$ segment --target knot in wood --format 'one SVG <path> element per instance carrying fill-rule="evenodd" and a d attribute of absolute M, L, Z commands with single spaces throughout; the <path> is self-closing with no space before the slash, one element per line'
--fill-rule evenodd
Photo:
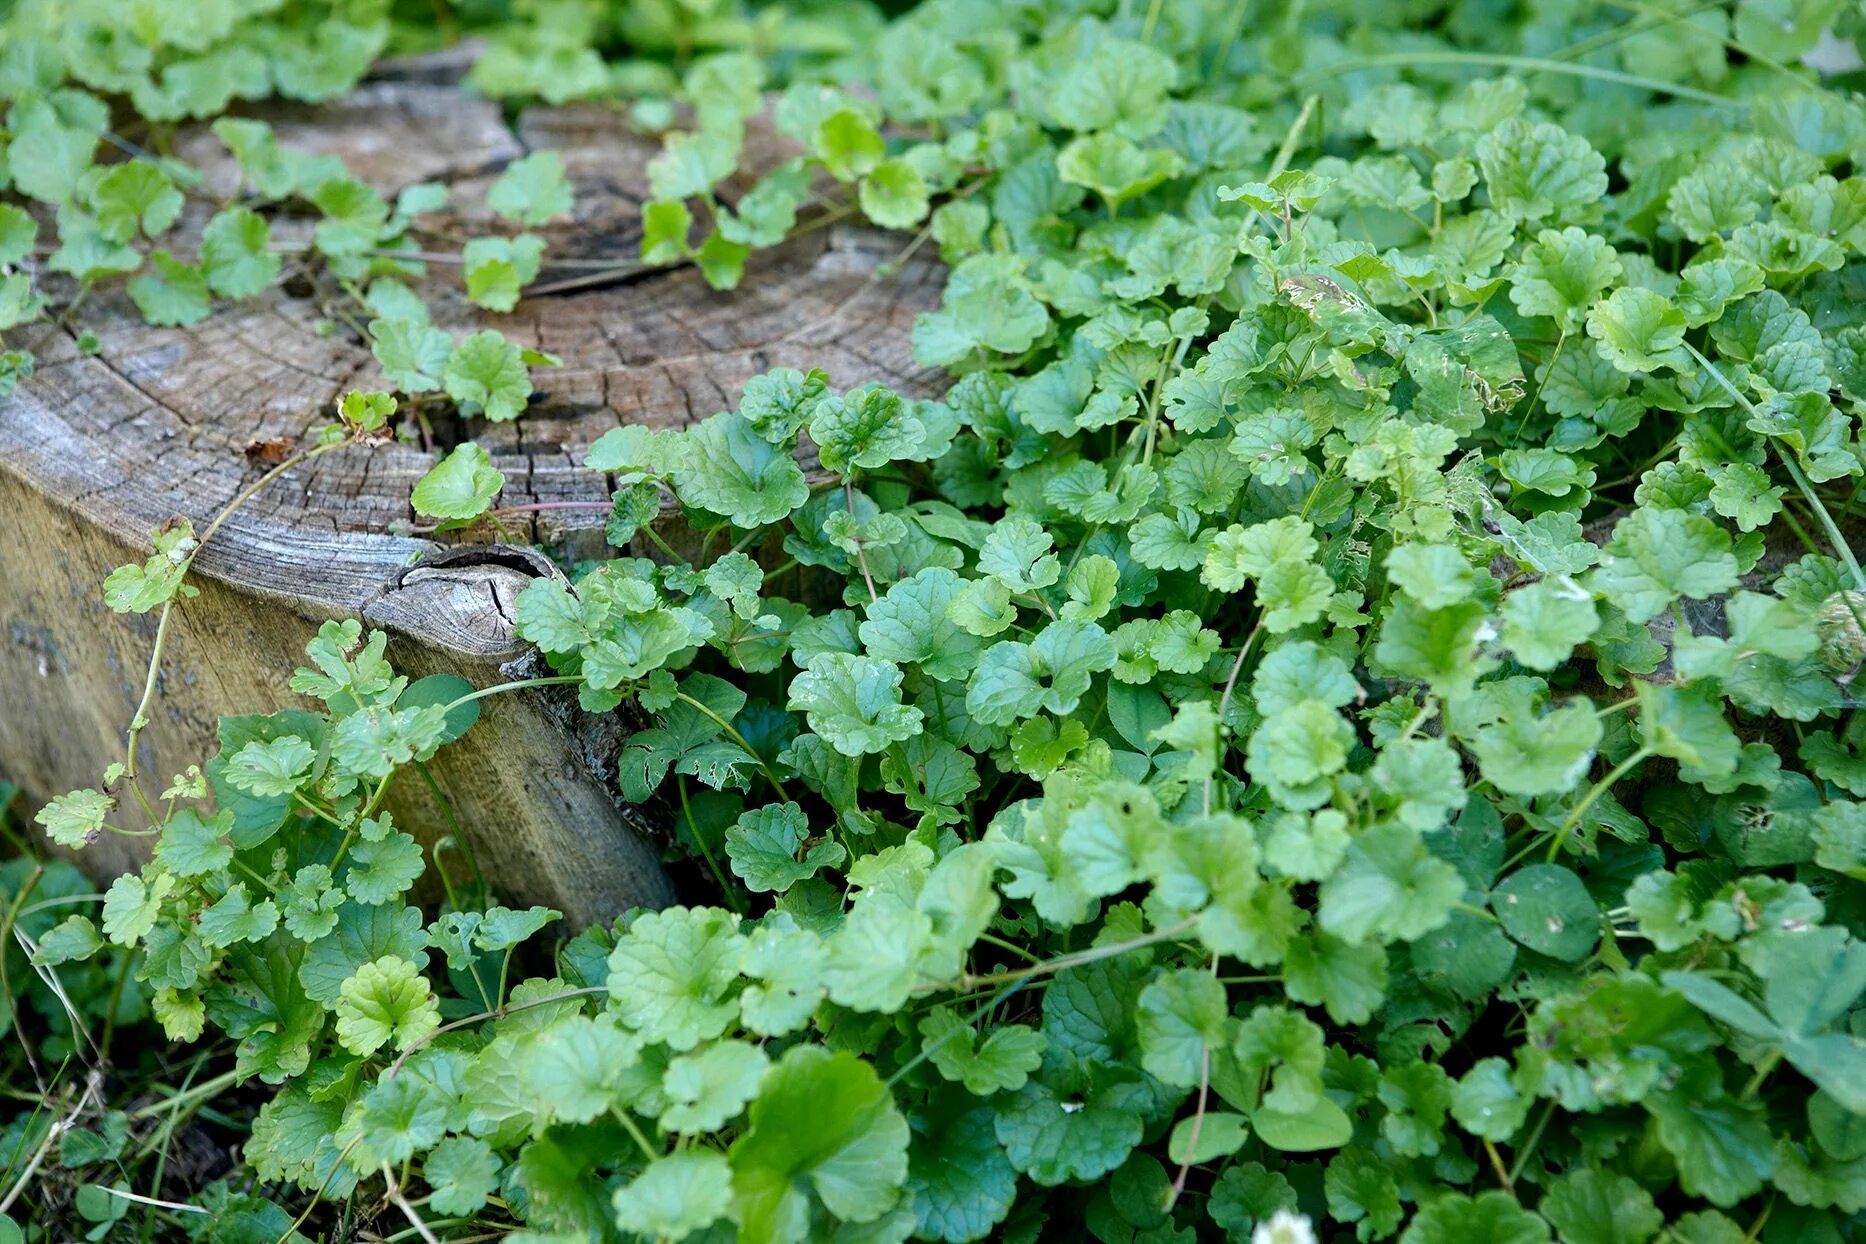
<path fill-rule="evenodd" d="M 496 544 L 442 549 L 403 571 L 380 598 L 364 609 L 365 618 L 373 624 L 390 627 L 461 654 L 490 662 L 507 661 L 527 648 L 516 632 L 516 607 L 519 594 L 536 578 L 564 578 L 549 559 L 532 549 Z"/>

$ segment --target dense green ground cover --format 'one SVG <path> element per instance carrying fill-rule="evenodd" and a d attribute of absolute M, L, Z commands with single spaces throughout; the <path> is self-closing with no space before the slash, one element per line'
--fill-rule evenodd
<path fill-rule="evenodd" d="M 951 265 L 942 307 L 915 325 L 915 353 L 956 377 L 942 401 L 907 399 L 848 376 L 775 372 L 690 432 L 606 435 L 588 465 L 619 477 L 611 541 L 640 551 L 524 593 L 519 625 L 593 712 L 631 698 L 656 719 L 624 748 L 622 793 L 668 806 L 701 877 L 687 904 L 563 939 L 550 911 L 513 911 L 377 813 L 388 783 L 472 726 L 481 703 L 465 685 L 400 679 L 355 624 L 326 626 L 291 681 L 301 705 L 224 722 L 222 751 L 169 787 L 118 767 L 34 818 L 68 847 L 112 831 L 154 835 L 154 863 L 96 897 L 69 866 L 16 860 L 0 871 L 12 1043 L 0 1199 L 32 1239 L 432 1239 L 850 1241 L 1011 1239 L 1816 1244 L 1866 1235 L 1866 945 L 1866 738 L 1850 686 L 1866 654 L 1866 579 L 1856 558 L 1866 374 L 1866 108 L 1799 60 L 1845 52 L 1861 13 L 1837 3 L 935 3 L 891 20 L 845 5 L 738 13 L 700 2 L 437 8 L 491 41 L 472 82 L 506 98 L 627 97 L 630 123 L 671 130 L 652 177 L 645 256 L 737 283 L 746 257 L 818 211 L 858 211 Z M 339 94 L 380 50 L 446 34 L 370 4 L 133 4 L 19 5 L 0 46 L 13 207 L 0 207 L 0 321 L 22 374 L 38 316 L 118 278 L 153 321 L 187 322 L 277 279 L 266 219 L 280 202 L 316 208 L 319 277 L 356 300 L 396 393 L 355 394 L 303 452 L 375 437 L 409 396 L 440 391 L 471 417 L 520 418 L 539 359 L 490 332 L 452 342 L 398 279 L 431 197 L 388 202 L 246 121 L 219 124 L 249 175 L 195 257 L 161 250 L 188 173 L 157 156 L 173 122 L 249 97 Z M 560 168 L 542 156 L 513 167 L 491 196 L 513 233 L 468 244 L 461 269 L 477 301 L 504 310 L 539 267 L 534 227 L 569 206 Z M 123 612 L 184 610 L 193 532 L 177 528 L 102 589 Z M 497 500 L 499 472 L 466 444 L 416 489 L 418 510 L 469 527 Z M 801 155 L 729 205 L 717 195 L 766 86 Z M 670 489 L 704 541 L 690 565 L 644 527 Z M 431 868 L 449 874 L 442 911 L 408 905 L 408 888 Z M 113 118 L 137 115 L 135 142 L 103 145 Z"/>

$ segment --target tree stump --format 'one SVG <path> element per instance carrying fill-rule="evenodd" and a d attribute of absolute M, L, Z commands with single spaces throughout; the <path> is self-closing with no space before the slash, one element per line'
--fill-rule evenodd
<path fill-rule="evenodd" d="M 593 106 L 530 110 L 509 128 L 496 104 L 418 76 L 370 83 L 333 106 L 263 111 L 286 147 L 333 153 L 387 195 L 422 179 L 449 184 L 453 233 L 488 232 L 483 193 L 503 165 L 533 149 L 559 150 L 577 194 L 573 216 L 544 229 L 551 248 L 538 288 L 509 317 L 484 314 L 465 300 L 459 268 L 433 265 L 421 288 L 439 326 L 459 335 L 486 326 L 562 358 L 562 368 L 539 370 L 532 407 L 515 423 L 439 427 L 432 452 L 410 444 L 342 448 L 278 479 L 237 512 L 200 554 L 192 577 L 202 594 L 178 606 L 137 768 L 157 783 L 216 752 L 216 717 L 301 704 L 286 682 L 320 620 L 353 617 L 392 633 L 390 656 L 406 674 L 453 673 L 485 686 L 525 650 L 512 631 L 512 599 L 534 575 L 556 573 L 547 558 L 514 544 L 448 544 L 411 535 L 410 487 L 455 440 L 477 439 L 509 480 L 500 505 L 605 500 L 610 482 L 579 466 L 590 442 L 619 424 L 682 426 L 734 405 L 743 381 L 774 366 L 823 367 L 842 386 L 872 379 L 921 393 L 933 385 L 907 344 L 913 313 L 937 302 L 938 266 L 921 260 L 882 277 L 901 240 L 841 224 L 814 229 L 753 264 L 739 293 L 713 293 L 691 268 L 605 277 L 595 261 L 633 262 L 653 140 L 629 133 L 618 111 Z M 74 331 L 57 331 L 39 347 L 37 373 L 0 406 L 0 511 L 11 517 L 0 559 L 0 773 L 22 783 L 28 804 L 99 780 L 141 695 L 156 618 L 115 616 L 101 604 L 100 582 L 112 566 L 147 556 L 149 531 L 180 514 L 201 526 L 266 469 L 247 449 L 278 438 L 296 445 L 348 389 L 385 387 L 365 341 L 330 318 L 306 284 L 289 282 L 264 297 L 224 307 L 192 329 L 146 327 L 120 291 L 95 290 L 78 317 L 102 347 L 82 355 Z M 617 728 L 582 720 L 565 688 L 548 688 L 488 699 L 479 726 L 429 766 L 495 889 L 507 902 L 552 904 L 579 924 L 671 898 L 651 824 L 617 795 L 612 772 Z M 514 526 L 513 539 L 599 550 L 600 510 L 543 510 Z M 451 824 L 425 782 L 401 779 L 389 803 L 398 823 L 431 840 Z M 217 198 L 237 186 L 237 167 L 204 129 L 177 143 Z M 136 864 L 139 842 L 113 838 L 87 852 L 87 865 L 103 876 Z M 212 205 L 193 202 L 165 246 L 187 257 Z M 275 218 L 275 239 L 306 235 L 310 221 Z"/>

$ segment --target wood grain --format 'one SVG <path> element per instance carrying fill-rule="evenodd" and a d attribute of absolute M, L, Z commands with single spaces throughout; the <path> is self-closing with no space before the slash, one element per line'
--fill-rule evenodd
<path fill-rule="evenodd" d="M 149 530 L 180 514 L 202 524 L 260 475 L 244 451 L 256 440 L 299 442 L 348 389 L 382 386 L 368 346 L 308 289 L 289 285 L 184 329 L 147 327 L 119 291 L 94 291 L 79 317 L 101 348 L 82 355 L 73 332 L 57 332 L 39 349 L 37 373 L 0 407 L 0 512 L 8 515 L 0 565 L 0 773 L 23 783 L 29 803 L 87 784 L 118 754 L 146 664 L 154 623 L 103 609 L 98 586 L 110 566 L 146 555 Z M 901 239 L 830 224 L 754 261 L 741 292 L 712 292 L 691 268 L 646 273 L 561 295 L 526 298 L 510 317 L 486 314 L 465 301 L 458 268 L 434 264 L 419 285 L 439 325 L 457 336 L 489 326 L 564 361 L 536 373 L 534 407 L 515 423 L 440 426 L 440 440 L 477 439 L 509 479 L 501 505 L 607 498 L 608 480 L 579 467 L 587 445 L 619 424 L 680 427 L 735 404 L 743 381 L 774 366 L 824 367 L 839 386 L 875 379 L 917 393 L 934 387 L 907 344 L 913 313 L 936 304 L 941 273 L 925 261 L 879 276 Z M 524 653 L 511 631 L 510 600 L 532 574 L 551 572 L 541 559 L 489 546 L 463 559 L 416 533 L 407 495 L 437 454 L 403 443 L 334 452 L 270 485 L 228 522 L 195 563 L 204 594 L 181 609 L 140 766 L 158 780 L 213 753 L 217 713 L 265 711 L 298 702 L 284 684 L 319 619 L 356 616 L 393 632 L 392 656 L 411 674 L 449 671 L 483 684 Z M 386 194 L 421 179 L 448 183 L 452 213 L 435 227 L 464 236 L 498 227 L 479 204 L 499 168 L 528 150 L 559 149 L 578 195 L 574 215 L 543 229 L 559 262 L 540 282 L 587 275 L 598 261 L 633 262 L 652 140 L 628 133 L 617 111 L 593 106 L 532 110 L 510 129 L 495 105 L 440 82 L 376 81 L 337 105 L 266 113 L 286 147 L 337 154 Z M 617 732 L 579 721 L 564 696 L 535 691 L 489 702 L 481 727 L 432 766 L 496 885 L 512 901 L 552 903 L 580 922 L 670 897 L 640 811 L 619 803 L 596 739 Z M 514 539 L 592 547 L 600 511 L 551 510 L 506 523 Z M 411 774 L 392 803 L 400 819 L 430 840 L 447 826 L 425 784 Z M 238 174 L 210 134 L 181 135 L 177 150 L 205 170 L 207 191 L 229 192 Z M 165 245 L 188 258 L 211 206 L 192 204 Z M 91 854 L 103 872 L 130 866 L 135 854 L 118 846 Z M 306 237 L 308 220 L 276 217 L 274 238 Z"/>

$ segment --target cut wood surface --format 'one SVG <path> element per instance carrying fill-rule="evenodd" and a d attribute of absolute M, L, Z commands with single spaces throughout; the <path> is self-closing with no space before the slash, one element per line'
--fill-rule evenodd
<path fill-rule="evenodd" d="M 354 616 L 395 633 L 391 654 L 410 675 L 449 671 L 485 685 L 525 650 L 512 634 L 511 598 L 550 562 L 522 549 L 483 545 L 465 551 L 413 533 L 410 488 L 451 442 L 476 439 L 509 480 L 500 506 L 607 499 L 609 481 L 580 467 L 585 447 L 618 424 L 679 427 L 734 405 L 743 381 L 774 366 L 824 367 L 838 386 L 876 380 L 918 393 L 934 387 L 908 346 L 913 313 L 937 303 L 938 265 L 914 260 L 883 276 L 902 239 L 828 222 L 752 265 L 740 292 L 712 292 L 694 269 L 638 270 L 639 210 L 655 140 L 629 133 L 618 111 L 594 106 L 530 110 L 508 127 L 496 105 L 443 83 L 377 80 L 335 105 L 263 112 L 287 147 L 335 154 L 385 194 L 425 179 L 449 184 L 453 217 L 423 223 L 460 238 L 496 231 L 482 197 L 502 166 L 530 150 L 558 149 L 577 193 L 574 212 L 543 230 L 551 252 L 536 293 L 503 317 L 466 302 L 457 265 L 432 264 L 419 287 L 440 326 L 458 335 L 488 326 L 564 361 L 533 374 L 538 393 L 522 419 L 499 426 L 475 419 L 436 427 L 436 446 L 344 447 L 280 478 L 238 511 L 195 562 L 204 595 L 181 605 L 138 768 L 158 782 L 215 752 L 215 716 L 298 704 L 285 682 L 319 620 Z M 93 292 L 74 321 L 42 342 L 36 373 L 0 406 L 0 506 L 10 529 L 0 552 L 0 775 L 22 782 L 29 803 L 98 781 L 140 696 L 155 620 L 109 614 L 98 587 L 111 565 L 146 556 L 149 531 L 180 514 L 202 525 L 264 472 L 247 448 L 273 439 L 297 444 L 348 389 L 386 387 L 347 309 L 292 281 L 186 329 L 147 327 L 117 287 Z M 552 903 L 579 922 L 670 897 L 647 822 L 613 793 L 613 725 L 578 720 L 569 696 L 556 688 L 488 701 L 480 727 L 431 766 L 495 887 L 508 901 Z M 559 508 L 505 521 L 511 536 L 597 553 L 602 511 Z M 232 191 L 238 170 L 206 131 L 181 136 L 177 153 L 205 171 L 208 197 Z M 414 781 L 389 801 L 399 822 L 432 839 L 450 824 L 425 784 Z M 213 204 L 201 199 L 163 244 L 187 257 Z M 134 846 L 117 839 L 91 855 L 100 872 L 130 865 Z M 309 220 L 274 219 L 275 240 L 308 236 Z M 79 353 L 77 330 L 97 336 L 96 353 Z"/>

